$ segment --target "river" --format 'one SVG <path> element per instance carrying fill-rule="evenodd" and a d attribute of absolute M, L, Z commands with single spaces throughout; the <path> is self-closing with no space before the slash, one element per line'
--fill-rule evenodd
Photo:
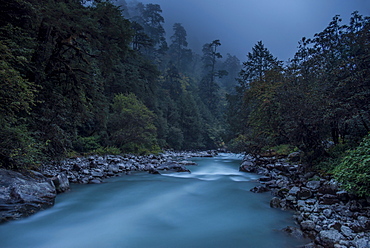
<path fill-rule="evenodd" d="M 290 237 L 280 230 L 289 225 L 293 225 L 292 213 L 269 207 L 270 193 L 256 194 L 248 191 L 257 184 L 258 175 L 239 172 L 238 168 L 242 157 L 232 154 L 221 154 L 213 158 L 193 158 L 198 165 L 188 167 L 193 173 L 173 173 L 154 175 L 143 172 L 132 173 L 131 175 L 107 179 L 106 183 L 94 185 L 72 185 L 72 191 L 57 196 L 55 206 L 24 219 L 0 225 L 0 248 L 93 248 L 97 247 L 138 248 L 250 248 L 285 248 L 294 247 L 304 242 Z"/>

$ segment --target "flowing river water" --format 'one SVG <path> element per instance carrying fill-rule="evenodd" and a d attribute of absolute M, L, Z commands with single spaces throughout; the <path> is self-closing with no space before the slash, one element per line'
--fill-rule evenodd
<path fill-rule="evenodd" d="M 221 154 L 213 158 L 193 158 L 198 165 L 188 167 L 193 173 L 172 173 L 157 175 L 140 172 L 125 176 L 108 179 L 106 183 L 94 185 L 72 185 L 72 191 L 57 196 L 55 206 L 24 219 L 0 225 L 0 248 L 93 248 L 98 247 L 139 248 L 288 248 L 303 244 L 304 240 L 298 240 L 287 235 L 280 230 L 289 225 L 293 225 L 292 213 L 269 207 L 270 193 L 256 194 L 248 191 L 257 184 L 258 175 L 239 172 L 238 168 L 242 158 L 232 154 Z"/>

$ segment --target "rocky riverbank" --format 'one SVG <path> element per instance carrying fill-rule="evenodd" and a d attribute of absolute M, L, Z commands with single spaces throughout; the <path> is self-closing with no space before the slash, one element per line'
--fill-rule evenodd
<path fill-rule="evenodd" d="M 270 207 L 296 211 L 295 219 L 301 228 L 288 227 L 284 230 L 297 236 L 310 238 L 312 242 L 304 247 L 327 248 L 333 247 L 338 248 L 370 248 L 370 202 L 365 199 L 359 199 L 345 191 L 341 190 L 337 182 L 329 177 L 321 177 L 301 164 L 294 162 L 294 156 L 291 157 L 292 162 L 287 159 L 278 159 L 274 157 L 264 157 L 254 158 L 247 155 L 240 167 L 240 171 L 260 174 L 262 176 L 259 180 L 261 185 L 250 190 L 257 193 L 267 192 L 271 192 L 273 197 L 270 203 Z"/>
<path fill-rule="evenodd" d="M 159 155 L 140 156 L 130 155 L 118 155 L 94 156 L 70 158 L 58 163 L 46 164 L 38 171 L 25 171 L 21 173 L 4 169 L 0 169 L 0 223 L 22 218 L 54 205 L 56 194 L 70 190 L 70 183 L 93 184 L 101 183 L 107 178 L 129 174 L 135 171 L 146 171 L 153 174 L 158 174 L 163 171 L 182 172 L 190 172 L 186 166 L 196 164 L 188 160 L 190 157 L 211 157 L 217 154 L 215 151 L 193 152 L 171 152 L 169 151 Z"/>

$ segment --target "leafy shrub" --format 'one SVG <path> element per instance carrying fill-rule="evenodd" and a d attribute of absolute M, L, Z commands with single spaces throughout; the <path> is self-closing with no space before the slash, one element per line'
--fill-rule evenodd
<path fill-rule="evenodd" d="M 288 144 L 280 144 L 282 145 L 275 146 L 271 148 L 270 149 L 275 151 L 278 155 L 287 156 L 291 153 L 298 150 L 294 147 Z"/>
<path fill-rule="evenodd" d="M 318 162 L 314 167 L 314 169 L 321 173 L 326 175 L 329 174 L 333 174 L 333 170 L 335 169 L 338 164 L 340 164 L 343 159 L 347 154 L 346 151 L 350 149 L 352 147 L 347 143 L 345 144 L 339 144 L 331 146 L 327 151 L 328 156 L 319 158 Z"/>
<path fill-rule="evenodd" d="M 370 196 L 370 134 L 365 137 L 361 143 L 356 149 L 350 150 L 347 152 L 346 156 L 342 159 L 340 164 L 334 169 L 334 177 L 341 183 L 344 189 L 361 197 Z"/>
<path fill-rule="evenodd" d="M 97 155 L 120 155 L 122 153 L 120 149 L 116 147 L 111 147 L 112 146 L 108 147 L 101 147 L 91 152 L 92 154 Z"/>
<path fill-rule="evenodd" d="M 85 153 L 90 152 L 99 148 L 100 148 L 99 139 L 100 138 L 95 136 L 85 137 L 81 137 L 79 136 L 75 142 L 73 144 L 74 149 L 78 152 Z"/>
<path fill-rule="evenodd" d="M 110 144 L 115 147 L 119 147 L 122 151 L 132 153 L 130 152 L 139 153 L 141 148 L 151 150 L 152 145 L 157 145 L 156 132 L 156 128 L 154 124 L 155 114 L 151 111 L 132 93 L 127 95 L 121 94 L 117 94 L 114 98 L 112 106 L 112 111 L 108 123 L 108 129 L 110 132 Z"/>

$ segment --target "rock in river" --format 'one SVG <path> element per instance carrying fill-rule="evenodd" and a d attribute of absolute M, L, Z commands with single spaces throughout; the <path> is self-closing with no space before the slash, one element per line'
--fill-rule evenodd
<path fill-rule="evenodd" d="M 2 169 L 0 169 L 0 214 L 1 212 L 0 223 L 3 222 L 28 216 L 33 213 L 51 206 L 53 206 L 56 195 L 55 185 L 48 179 L 39 173 L 30 171 L 24 174 L 18 172 Z"/>

